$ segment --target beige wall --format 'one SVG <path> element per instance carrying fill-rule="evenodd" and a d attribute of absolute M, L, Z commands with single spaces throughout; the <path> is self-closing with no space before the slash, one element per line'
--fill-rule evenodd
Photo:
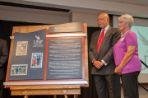
<path fill-rule="evenodd" d="M 26 8 L 15 7 L 5 6 L 0 5 L 0 20 L 6 20 L 15 21 L 30 22 L 39 23 L 54 24 L 59 24 L 67 22 L 71 21 L 70 20 L 70 13 L 56 12 L 49 11 L 43 10 L 34 9 Z"/>
<path fill-rule="evenodd" d="M 95 27 L 97 26 L 97 13 L 99 12 L 92 12 L 88 11 L 90 12 L 78 11 L 72 11 L 72 21 L 75 22 L 83 22 L 88 24 L 88 26 Z"/>
<path fill-rule="evenodd" d="M 69 13 L 56 13 L 54 12 L 37 10 L 20 8 L 14 9 L 14 10 L 10 8 L 6 9 L 5 7 L 4 11 L 0 6 L 0 14 L 4 16 L 0 19 L 23 21 L 28 21 L 44 23 L 49 23 L 55 24 L 72 21 L 84 22 L 88 23 L 88 26 L 97 26 L 96 19 L 98 11 L 102 10 L 107 11 L 111 14 L 114 14 L 119 15 L 125 13 L 129 13 L 133 15 L 133 16 L 140 17 L 148 18 L 148 12 L 147 14 L 148 8 L 148 6 L 139 5 L 126 3 L 120 2 L 114 2 L 118 0 L 0 0 L 1 1 L 7 1 L 17 3 L 33 5 L 38 6 L 51 7 L 62 8 L 71 10 L 72 14 L 72 15 Z M 20 10 L 16 12 L 15 11 L 15 10 Z M 140 1 L 142 2 L 144 0 Z M 135 0 L 137 1 L 139 0 Z M 26 14 L 27 12 L 27 16 Z"/>

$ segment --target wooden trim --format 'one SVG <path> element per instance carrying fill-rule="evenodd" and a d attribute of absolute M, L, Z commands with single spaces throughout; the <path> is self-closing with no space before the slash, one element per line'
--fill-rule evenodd
<path fill-rule="evenodd" d="M 85 57 L 84 55 L 85 61 L 85 65 L 84 69 L 85 71 L 85 75 L 84 80 L 87 81 L 88 81 L 88 85 L 83 85 L 87 87 L 89 86 L 89 70 L 88 65 L 89 67 L 88 62 L 88 43 L 87 36 L 86 36 L 84 41 L 85 43 L 84 52 L 85 50 Z M 84 24 L 84 31 L 82 31 L 86 33 L 86 35 L 88 35 L 87 32 L 87 24 Z"/>
<path fill-rule="evenodd" d="M 44 59 L 45 63 L 44 64 L 44 80 L 48 80 L 45 78 L 47 78 L 47 74 L 48 64 L 48 59 L 47 61 L 48 55 L 48 38 L 46 38 L 45 47 L 45 51 L 44 56 L 45 54 Z M 47 34 L 49 32 L 46 32 L 46 36 Z"/>

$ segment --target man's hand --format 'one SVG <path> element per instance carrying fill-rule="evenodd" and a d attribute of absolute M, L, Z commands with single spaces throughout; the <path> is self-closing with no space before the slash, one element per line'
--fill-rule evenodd
<path fill-rule="evenodd" d="M 104 64 L 100 61 L 97 60 L 93 62 L 93 65 L 98 69 L 100 69 L 103 65 Z"/>

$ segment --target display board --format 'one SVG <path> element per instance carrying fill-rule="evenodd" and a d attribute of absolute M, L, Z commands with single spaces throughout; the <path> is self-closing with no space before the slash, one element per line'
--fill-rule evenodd
<path fill-rule="evenodd" d="M 43 64 L 44 58 L 43 58 L 45 47 L 45 42 L 46 34 L 45 30 L 39 30 L 41 31 L 37 31 L 28 33 L 22 33 L 16 32 L 14 35 L 14 45 L 10 62 L 10 69 L 9 80 L 26 80 L 33 79 L 31 80 L 39 79 L 43 79 L 44 73 L 44 68 Z M 38 74 L 33 74 L 36 73 Z"/>
<path fill-rule="evenodd" d="M 87 43 L 87 28 L 86 24 L 76 23 L 67 23 L 65 24 L 56 25 L 36 26 L 24 26 L 14 27 L 13 30 L 11 38 L 11 45 L 8 65 L 7 72 L 6 82 L 4 84 L 5 86 L 24 85 L 46 85 L 63 84 L 70 85 L 74 84 L 81 85 L 88 85 L 88 64 Z"/>

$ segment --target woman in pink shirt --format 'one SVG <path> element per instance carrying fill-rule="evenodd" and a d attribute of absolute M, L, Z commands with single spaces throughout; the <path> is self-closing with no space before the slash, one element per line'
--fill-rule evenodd
<path fill-rule="evenodd" d="M 122 81 L 124 94 L 124 98 L 139 98 L 138 87 L 138 76 L 141 69 L 141 64 L 140 60 L 138 56 L 138 48 L 137 37 L 135 33 L 131 31 L 130 30 L 134 21 L 133 17 L 132 16 L 128 14 L 123 14 L 125 15 L 120 16 L 118 20 L 118 28 L 122 35 L 119 41 L 115 44 L 114 49 L 114 57 L 116 66 L 115 71 L 115 73 L 120 74 L 121 74 L 121 79 Z"/>

